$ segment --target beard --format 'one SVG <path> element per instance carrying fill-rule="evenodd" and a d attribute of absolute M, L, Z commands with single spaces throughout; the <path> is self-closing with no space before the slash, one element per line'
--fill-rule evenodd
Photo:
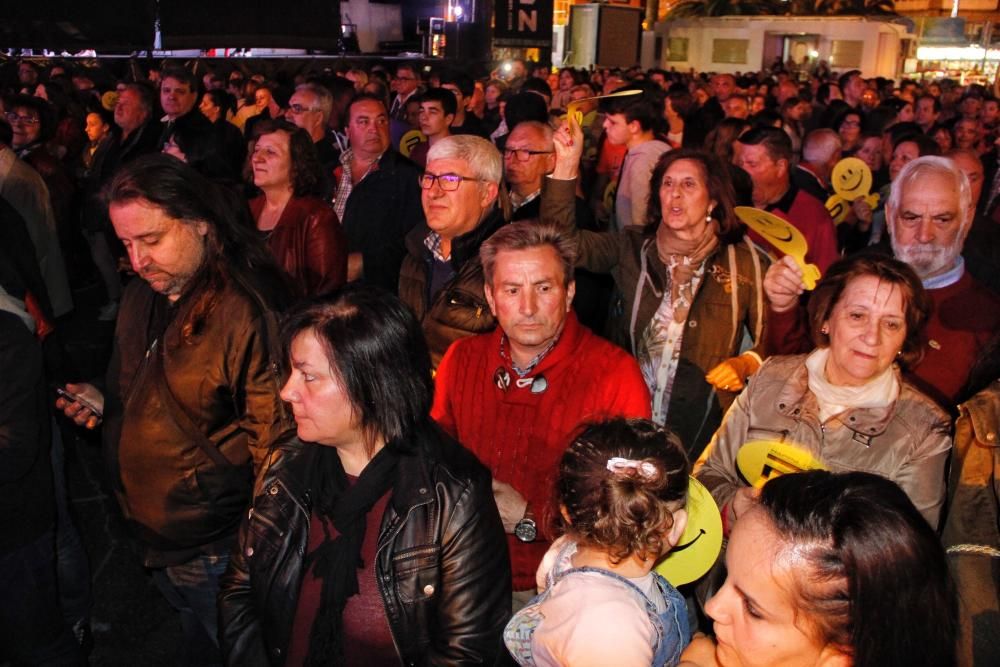
<path fill-rule="evenodd" d="M 895 258 L 908 264 L 922 280 L 929 278 L 953 267 L 961 248 L 960 244 L 949 246 L 943 246 L 932 243 L 922 243 L 916 242 L 906 245 L 902 245 L 896 242 L 895 236 L 891 236 L 891 244 Z"/>

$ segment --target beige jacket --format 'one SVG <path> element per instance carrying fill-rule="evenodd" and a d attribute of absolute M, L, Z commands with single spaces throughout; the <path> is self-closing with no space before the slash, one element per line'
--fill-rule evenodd
<path fill-rule="evenodd" d="M 930 524 L 937 527 L 945 495 L 945 466 L 952 443 L 949 416 L 932 401 L 897 376 L 901 388 L 899 398 L 887 408 L 852 408 L 820 424 L 818 401 L 809 389 L 805 355 L 770 357 L 730 408 L 702 458 L 695 476 L 709 489 L 721 509 L 730 502 L 738 488 L 746 485 L 737 471 L 736 456 L 743 443 L 758 440 L 775 440 L 795 444 L 809 451 L 832 472 L 863 471 L 878 474 L 899 484 Z"/>

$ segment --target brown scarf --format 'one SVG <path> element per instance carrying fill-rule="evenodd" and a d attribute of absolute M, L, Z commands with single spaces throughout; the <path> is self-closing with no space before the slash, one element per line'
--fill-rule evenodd
<path fill-rule="evenodd" d="M 671 299 L 675 321 L 680 322 L 686 321 L 693 298 L 692 281 L 697 270 L 708 256 L 715 251 L 719 244 L 718 237 L 719 227 L 717 221 L 713 220 L 706 227 L 701 237 L 691 240 L 679 239 L 671 228 L 663 224 L 658 226 L 656 234 L 656 243 L 658 256 L 669 269 L 671 282 Z"/>

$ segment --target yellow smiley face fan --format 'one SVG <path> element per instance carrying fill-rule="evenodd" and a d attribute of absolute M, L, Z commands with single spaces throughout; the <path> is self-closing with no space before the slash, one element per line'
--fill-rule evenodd
<path fill-rule="evenodd" d="M 686 509 L 688 516 L 688 523 L 678 542 L 663 561 L 654 569 L 676 587 L 699 579 L 710 569 L 715 562 L 721 549 L 723 536 L 721 515 L 715 500 L 704 486 L 692 476 L 689 481 L 688 498 Z"/>
<path fill-rule="evenodd" d="M 742 445 L 737 454 L 737 468 L 744 479 L 754 488 L 761 488 L 770 479 L 785 474 L 790 474 L 812 470 L 826 470 L 825 466 L 808 451 L 794 444 L 775 441 L 753 441 Z"/>
<path fill-rule="evenodd" d="M 794 259 L 803 272 L 803 281 L 807 290 L 813 290 L 822 273 L 815 264 L 807 263 L 805 259 L 808 249 L 807 243 L 800 231 L 787 221 L 769 212 L 751 207 L 739 206 L 735 208 L 736 215 L 751 229 L 755 231 L 778 250 Z"/>
<path fill-rule="evenodd" d="M 871 171 L 867 164 L 857 158 L 849 157 L 841 160 L 834 166 L 831 176 L 831 184 L 835 193 L 826 201 L 825 206 L 836 224 L 840 224 L 846 217 L 850 209 L 850 205 L 858 198 L 862 198 L 873 208 L 878 205 L 879 198 L 878 194 L 870 193 L 873 180 Z"/>

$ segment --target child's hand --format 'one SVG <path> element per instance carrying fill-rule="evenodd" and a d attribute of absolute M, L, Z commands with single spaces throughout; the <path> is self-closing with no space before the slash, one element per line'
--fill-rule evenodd
<path fill-rule="evenodd" d="M 692 641 L 682 654 L 678 667 L 720 667 L 720 663 L 716 660 L 716 644 L 712 639 L 701 633 L 696 633 Z"/>

